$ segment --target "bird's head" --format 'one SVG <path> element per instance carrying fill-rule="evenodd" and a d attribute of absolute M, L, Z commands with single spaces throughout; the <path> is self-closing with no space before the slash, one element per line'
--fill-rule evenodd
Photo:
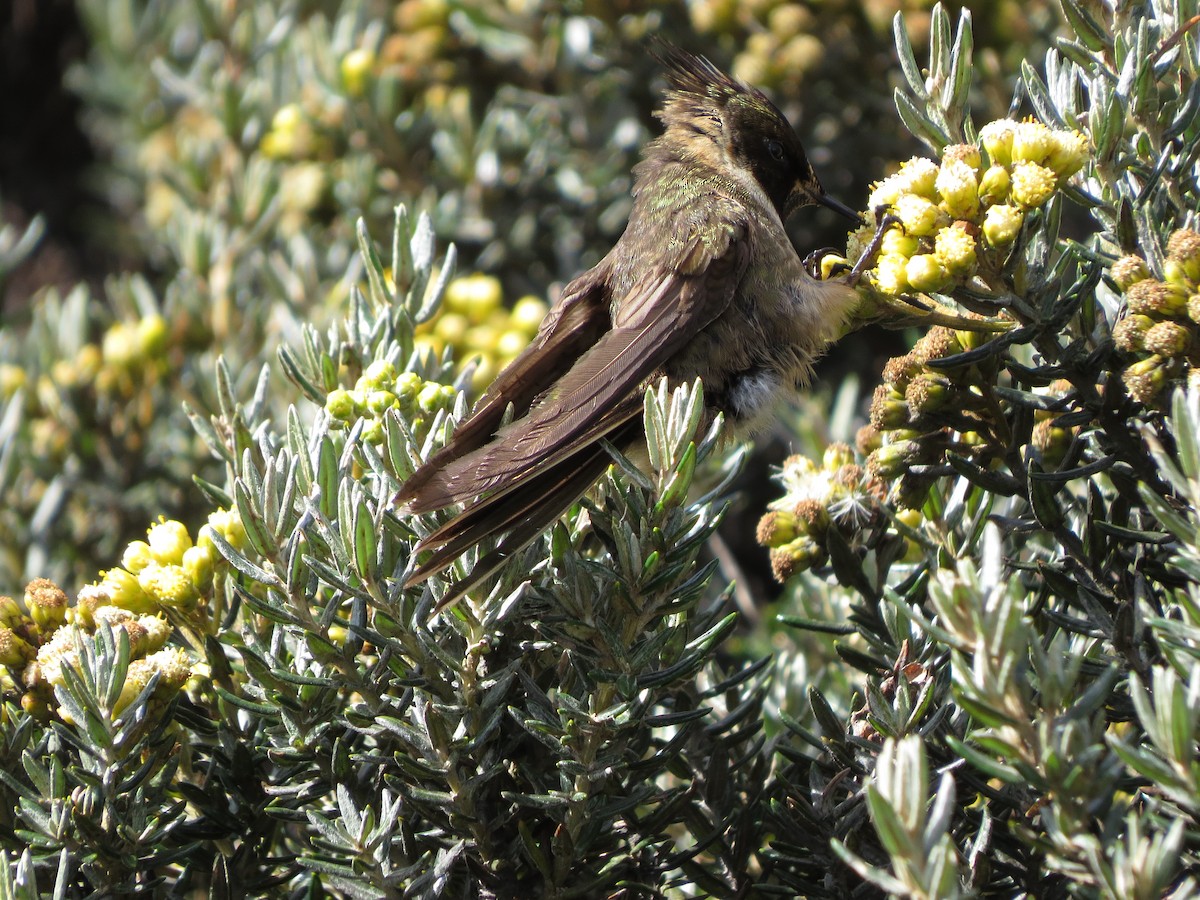
<path fill-rule="evenodd" d="M 761 91 L 734 80 L 708 60 L 661 41 L 652 50 L 665 67 L 669 87 L 662 107 L 656 114 L 666 128 L 663 138 L 680 156 L 725 172 L 734 167 L 749 173 L 762 188 L 783 220 L 805 205 L 824 205 L 858 222 L 858 214 L 825 193 L 794 130 L 776 106 Z"/>

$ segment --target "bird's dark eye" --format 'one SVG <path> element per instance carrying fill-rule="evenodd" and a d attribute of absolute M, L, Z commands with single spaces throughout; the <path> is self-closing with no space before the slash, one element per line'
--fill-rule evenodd
<path fill-rule="evenodd" d="M 778 161 L 782 161 L 785 155 L 783 145 L 778 140 L 772 139 L 766 139 L 766 145 L 767 151 L 774 160 Z"/>

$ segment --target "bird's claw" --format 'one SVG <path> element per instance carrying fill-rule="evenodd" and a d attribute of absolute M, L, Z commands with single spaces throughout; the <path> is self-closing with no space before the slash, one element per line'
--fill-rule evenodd
<path fill-rule="evenodd" d="M 822 278 L 822 261 L 826 256 L 833 255 L 840 255 L 836 248 L 826 247 L 811 251 L 803 258 L 803 266 L 806 272 L 812 277 L 819 280 Z"/>
<path fill-rule="evenodd" d="M 886 213 L 880 208 L 876 213 L 876 230 L 870 242 L 851 270 L 847 280 L 848 284 L 855 288 L 866 271 L 874 266 L 877 260 L 885 233 L 893 225 L 898 225 L 903 229 L 900 219 L 892 213 Z"/>

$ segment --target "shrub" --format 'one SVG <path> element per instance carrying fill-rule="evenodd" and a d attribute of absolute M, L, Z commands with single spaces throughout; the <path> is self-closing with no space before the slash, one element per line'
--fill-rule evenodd
<path fill-rule="evenodd" d="M 872 189 L 871 212 L 896 213 L 855 323 L 940 322 L 886 367 L 855 446 L 836 415 L 826 429 L 847 440 L 789 459 L 757 532 L 786 588 L 754 627 L 740 623 L 714 536 L 744 458 L 700 426 L 703 385 L 649 385 L 645 400 L 651 471 L 618 456 L 599 486 L 476 597 L 433 619 L 434 587 L 402 588 L 414 543 L 448 515 L 397 516 L 389 499 L 467 411 L 477 372 L 455 353 L 491 348 L 483 363 L 497 366 L 540 308 L 485 275 L 487 246 L 458 279 L 454 245 L 438 255 L 435 232 L 459 237 L 492 215 L 468 187 L 391 209 L 391 192 L 420 190 L 382 157 L 428 146 L 463 185 L 520 146 L 522 174 L 547 146 L 565 189 L 570 128 L 522 132 L 511 111 L 529 96 L 501 90 L 479 126 L 470 102 L 437 92 L 453 40 L 496 63 L 531 52 L 526 31 L 487 5 L 402 3 L 402 28 L 300 9 L 291 18 L 200 3 L 194 22 L 172 6 L 86 5 L 100 40 L 92 66 L 118 83 L 138 34 L 164 41 L 155 75 L 168 94 L 111 96 L 142 114 L 96 115 L 123 153 L 140 147 L 142 174 L 120 157 L 158 227 L 130 226 L 148 261 L 175 273 L 160 286 L 135 276 L 109 282 L 105 319 L 84 292 L 41 297 L 28 332 L 5 334 L 0 486 L 35 494 L 3 510 L 17 534 L 3 569 L 10 581 L 33 560 L 55 577 L 87 571 L 73 597 L 45 578 L 0 601 L 0 811 L 5 895 L 227 892 L 253 895 L 426 896 L 1154 896 L 1195 891 L 1200 631 L 1200 386 L 1196 382 L 1196 39 L 1187 3 L 1112 8 L 1064 0 L 1062 29 L 1040 70 L 1022 62 L 1017 97 L 1033 121 L 972 121 L 973 19 L 936 7 L 928 19 L 929 65 L 921 68 L 898 16 L 899 117 L 937 160 L 911 161 Z M 696 24 L 725 35 L 748 23 L 719 4 L 694 4 Z M 778 50 L 800 36 L 782 4 L 761 9 Z M 520 212 L 482 243 L 522 254 Z M 582 70 L 590 53 L 566 16 L 551 21 Z M 580 166 L 617 196 L 618 154 L 605 166 Z M 389 252 L 372 243 L 386 213 L 394 232 Z M 602 25 L 637 30 L 657 10 Z M 270 95 L 309 75 L 302 98 Z M 602 92 L 622 77 L 617 67 L 590 88 Z"/>

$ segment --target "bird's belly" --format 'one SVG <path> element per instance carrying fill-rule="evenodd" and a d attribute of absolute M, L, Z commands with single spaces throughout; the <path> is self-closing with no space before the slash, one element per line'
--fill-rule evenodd
<path fill-rule="evenodd" d="M 768 427 L 778 407 L 810 379 L 813 362 L 824 352 L 832 335 L 839 329 L 856 297 L 854 290 L 836 282 L 818 282 L 804 275 L 772 290 L 754 291 L 754 285 L 747 285 L 749 300 L 735 300 L 726 314 L 703 330 L 683 353 L 679 354 L 666 369 L 672 380 L 687 381 L 699 376 L 703 381 L 707 406 L 724 413 L 727 422 L 742 434 L 752 434 Z"/>

